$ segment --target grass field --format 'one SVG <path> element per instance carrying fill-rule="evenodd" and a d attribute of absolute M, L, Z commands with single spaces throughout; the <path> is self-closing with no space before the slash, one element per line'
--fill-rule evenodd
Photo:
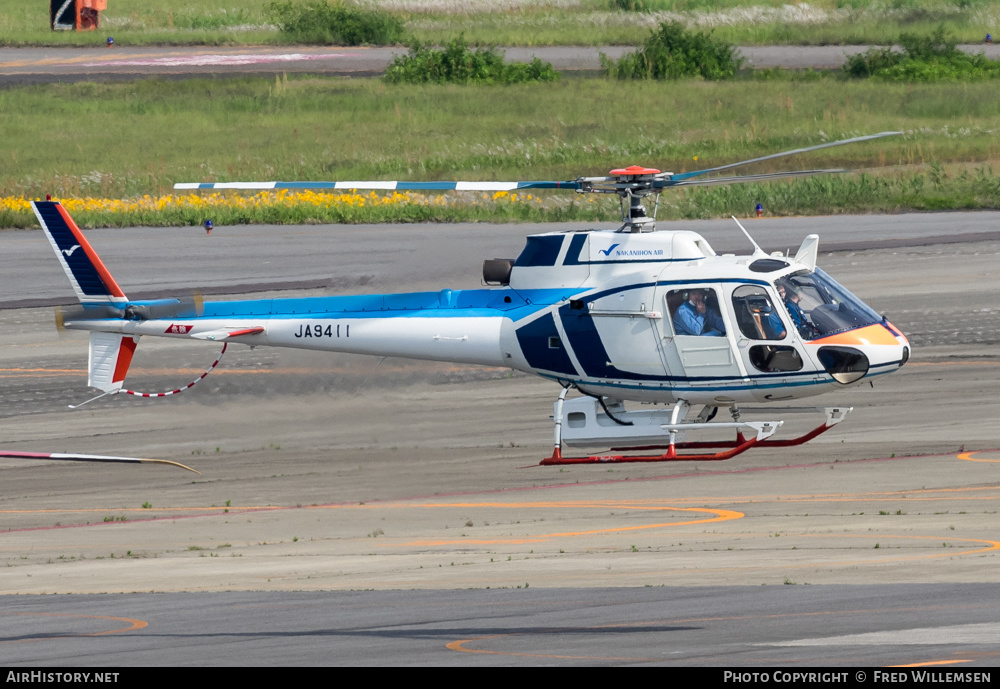
<path fill-rule="evenodd" d="M 654 12 L 627 12 L 612 10 L 608 0 L 355 0 L 356 4 L 381 7 L 403 15 L 410 35 L 426 43 L 443 44 L 463 33 L 469 43 L 500 45 L 637 45 L 662 21 L 676 20 L 699 30 L 713 30 L 717 38 L 736 44 L 892 44 L 902 31 L 928 33 L 941 24 L 961 42 L 980 43 L 987 32 L 1000 33 L 1000 6 L 990 0 L 818 0 L 802 4 L 776 0 L 645 0 Z M 50 32 L 47 1 L 0 0 L 0 45 L 100 45 L 111 34 L 119 45 L 182 44 L 274 44 L 284 42 L 267 10 L 268 0 L 204 0 L 200 2 L 165 3 L 160 0 L 109 0 L 99 32 Z"/>
<path fill-rule="evenodd" d="M 0 227 L 33 224 L 33 216 L 16 202 L 35 197 L 126 199 L 170 194 L 176 181 L 388 179 L 569 179 L 635 163 L 679 172 L 707 167 L 865 133 L 899 129 L 903 136 L 822 151 L 746 170 L 849 168 L 869 171 L 868 175 L 813 178 L 786 184 L 707 189 L 664 196 L 661 217 L 705 217 L 745 213 L 758 201 L 774 214 L 891 211 L 907 208 L 1000 208 L 1000 193 L 993 169 L 1000 169 L 1000 92 L 989 83 L 901 85 L 837 80 L 646 83 L 613 82 L 599 78 L 571 79 L 552 84 L 499 87 L 387 85 L 375 79 L 237 78 L 95 84 L 89 83 L 24 86 L 0 90 L 6 135 L 0 142 Z M 262 222 L 296 222 L 304 220 L 552 219 L 614 217 L 616 206 L 591 203 L 571 194 L 518 199 L 462 198 L 446 203 L 416 199 L 404 213 L 403 204 L 367 204 L 367 210 L 339 202 L 306 203 L 307 215 L 233 202 L 228 218 Z M 120 224 L 96 206 L 80 209 L 85 224 Z M 199 222 L 204 210 L 160 214 L 166 222 Z M 133 211 L 152 223 L 152 206 Z"/>

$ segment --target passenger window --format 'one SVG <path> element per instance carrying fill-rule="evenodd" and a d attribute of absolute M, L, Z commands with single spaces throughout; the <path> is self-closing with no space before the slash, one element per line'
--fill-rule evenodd
<path fill-rule="evenodd" d="M 783 340 L 787 334 L 785 325 L 766 290 L 762 286 L 744 285 L 734 290 L 732 299 L 736 321 L 743 335 L 749 339 L 758 340 Z"/>
<path fill-rule="evenodd" d="M 761 371 L 766 372 L 798 371 L 804 366 L 800 355 L 793 347 L 776 345 L 753 345 L 749 351 L 749 358 L 754 367 Z"/>
<path fill-rule="evenodd" d="M 720 314 L 719 303 L 715 290 L 708 288 L 694 288 L 686 290 L 671 290 L 666 296 L 667 303 L 675 335 L 721 337 L 726 335 L 725 323 Z"/>

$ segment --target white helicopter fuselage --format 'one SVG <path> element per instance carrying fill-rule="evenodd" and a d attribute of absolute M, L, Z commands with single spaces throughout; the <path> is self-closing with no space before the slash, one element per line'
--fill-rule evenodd
<path fill-rule="evenodd" d="M 548 378 L 586 393 L 621 400 L 718 405 L 795 399 L 819 394 L 899 369 L 909 355 L 907 338 L 877 315 L 838 321 L 830 333 L 814 330 L 807 336 L 794 323 L 775 286 L 783 281 L 804 279 L 813 293 L 826 289 L 814 285 L 815 241 L 802 262 L 757 253 L 750 256 L 717 256 L 703 236 L 685 231 L 634 233 L 596 231 L 532 235 L 500 287 L 420 293 L 206 302 L 201 313 L 167 318 L 87 318 L 66 322 L 66 327 L 126 335 L 234 341 L 253 346 L 277 346 L 507 367 Z M 683 333 L 677 313 L 693 290 L 707 295 L 707 306 L 723 324 L 713 335 Z M 843 295 L 824 299 L 813 294 L 814 308 L 840 313 Z"/>

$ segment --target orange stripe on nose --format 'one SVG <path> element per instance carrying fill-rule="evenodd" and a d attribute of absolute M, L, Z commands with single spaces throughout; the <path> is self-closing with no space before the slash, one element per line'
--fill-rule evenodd
<path fill-rule="evenodd" d="M 833 345 L 887 345 L 898 346 L 899 342 L 893 334 L 881 324 L 876 324 L 810 341 L 810 344 Z"/>

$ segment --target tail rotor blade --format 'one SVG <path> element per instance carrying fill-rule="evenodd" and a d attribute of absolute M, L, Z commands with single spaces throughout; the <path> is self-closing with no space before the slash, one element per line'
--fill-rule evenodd
<path fill-rule="evenodd" d="M 125 317 L 130 319 L 143 320 L 154 320 L 180 318 L 191 318 L 203 315 L 204 309 L 204 299 L 200 293 L 196 292 L 187 297 L 171 298 L 131 303 L 125 310 Z"/>
<path fill-rule="evenodd" d="M 81 305 L 59 305 L 54 308 L 54 319 L 57 330 L 61 335 L 67 330 L 67 326 L 76 321 L 100 318 L 121 318 L 123 310 L 105 305 L 89 305 L 85 307 Z"/>

